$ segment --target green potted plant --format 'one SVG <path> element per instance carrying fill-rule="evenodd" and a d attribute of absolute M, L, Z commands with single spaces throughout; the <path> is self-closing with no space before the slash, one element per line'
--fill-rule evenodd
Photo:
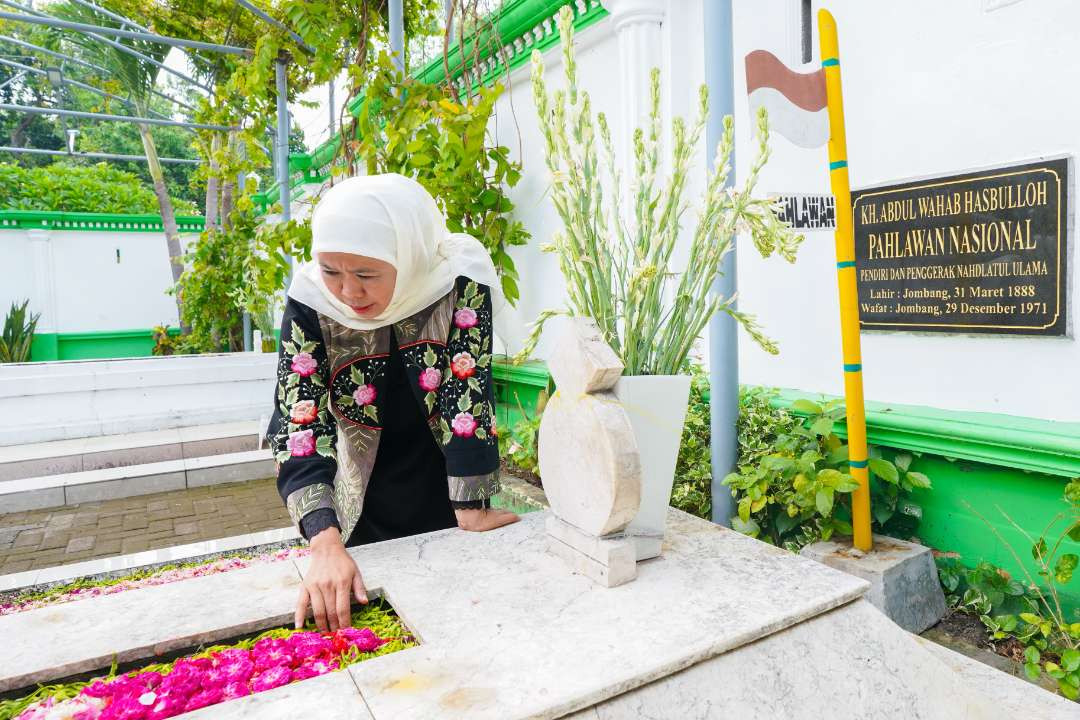
<path fill-rule="evenodd" d="M 0 335 L 0 363 L 19 363 L 31 361 L 31 346 L 39 315 L 26 312 L 30 300 L 26 300 L 20 306 L 13 302 L 5 320 L 2 335 Z"/>
<path fill-rule="evenodd" d="M 675 253 L 688 203 L 684 200 L 685 184 L 708 112 L 707 90 L 701 87 L 697 117 L 689 127 L 682 117 L 671 120 L 670 176 L 662 177 L 659 71 L 653 70 L 649 127 L 635 130 L 632 167 L 625 169 L 617 163 L 605 114 L 593 115 L 588 93 L 577 88 L 570 9 L 564 7 L 558 18 L 566 83 L 565 90 L 547 91 L 541 53 L 533 52 L 533 90 L 551 178 L 551 198 L 563 224 L 545 250 L 557 254 L 568 292 L 568 307 L 541 313 L 519 358 L 531 356 L 546 321 L 559 314 L 591 317 L 626 368 L 614 392 L 629 412 L 641 458 L 643 479 L 641 509 L 628 528 L 629 534 L 662 536 L 691 382 L 688 356 L 714 312 L 729 313 L 767 352 L 777 353 L 777 346 L 765 337 L 752 317 L 734 308 L 734 297 L 716 297 L 711 291 L 736 232 L 747 234 L 763 258 L 776 253 L 793 263 L 801 238 L 775 216 L 772 201 L 752 197 L 757 178 L 769 155 L 767 120 L 763 112 L 757 117 L 758 151 L 741 189 L 726 188 L 733 142 L 733 122 L 726 116 L 713 174 L 698 204 L 699 214 L 693 230 L 684 267 L 676 264 Z M 633 176 L 628 190 L 624 190 L 623 178 Z"/>

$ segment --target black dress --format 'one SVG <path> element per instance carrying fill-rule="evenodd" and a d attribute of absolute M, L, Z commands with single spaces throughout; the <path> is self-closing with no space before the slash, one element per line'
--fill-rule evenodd
<path fill-rule="evenodd" d="M 363 511 L 346 545 L 352 546 L 434 531 L 456 526 L 457 522 L 447 492 L 445 457 L 437 445 L 419 406 L 413 397 L 396 339 L 391 342 L 386 384 L 389 402 L 384 406 L 382 435 L 371 477 L 365 493 Z"/>
<path fill-rule="evenodd" d="M 451 502 L 447 493 L 445 456 L 436 443 L 418 404 L 414 400 L 396 338 L 392 338 L 386 380 L 387 402 L 384 406 L 382 434 L 375 462 L 365 494 L 362 514 L 345 545 L 349 547 L 457 527 L 454 508 L 473 508 L 490 507 L 490 503 L 482 501 Z M 302 518 L 303 533 L 308 539 L 330 526 L 341 528 L 332 510 L 320 509 Z"/>
<path fill-rule="evenodd" d="M 274 409 L 266 434 L 278 465 L 277 488 L 303 538 L 309 540 L 328 527 L 338 527 L 346 545 L 352 546 L 456 527 L 455 509 L 490 507 L 490 498 L 498 492 L 498 451 L 492 376 L 492 313 L 489 289 L 466 278 L 458 278 L 454 289 L 431 306 L 394 324 L 370 330 L 346 328 L 290 297 L 284 308 Z"/>

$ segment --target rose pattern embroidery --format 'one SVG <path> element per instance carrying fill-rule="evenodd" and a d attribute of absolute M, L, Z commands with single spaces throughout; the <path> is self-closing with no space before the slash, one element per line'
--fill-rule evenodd
<path fill-rule="evenodd" d="M 313 430 L 303 430 L 288 434 L 287 446 L 290 456 L 295 457 L 302 457 L 314 454 L 316 449 Z"/>
<path fill-rule="evenodd" d="M 445 352 L 450 361 L 444 371 L 437 401 L 440 406 L 440 417 L 433 429 L 444 447 L 449 445 L 455 437 L 465 439 L 475 438 L 489 445 L 496 443 L 490 372 L 480 372 L 491 368 L 491 313 L 487 295 L 476 282 L 468 281 L 456 297 L 453 325 Z"/>
<path fill-rule="evenodd" d="M 331 392 L 336 414 L 349 422 L 368 427 L 379 428 L 380 422 L 378 403 L 379 396 L 378 383 L 386 368 L 388 355 L 363 356 L 336 370 L 331 385 Z"/>
<path fill-rule="evenodd" d="M 426 392 L 432 392 L 438 389 L 441 384 L 442 375 L 439 370 L 433 367 L 428 367 L 421 372 L 419 378 L 419 386 Z"/>
<path fill-rule="evenodd" d="M 375 386 L 371 384 L 366 384 L 357 388 L 353 393 L 352 397 L 357 406 L 361 407 L 373 404 L 377 396 L 377 392 Z"/>
<path fill-rule="evenodd" d="M 308 340 L 295 321 L 291 323 L 289 339 L 283 341 L 278 367 L 277 408 L 281 419 L 276 431 L 270 438 L 276 461 L 282 463 L 294 457 L 306 457 L 316 454 L 336 460 L 335 446 L 336 431 L 329 413 L 325 382 L 322 377 L 325 370 L 325 358 L 319 353 L 320 343 Z"/>
<path fill-rule="evenodd" d="M 478 424 L 472 414 L 466 412 L 462 412 L 456 415 L 451 425 L 455 435 L 466 438 L 473 437 L 478 426 Z"/>
<path fill-rule="evenodd" d="M 318 410 L 314 400 L 303 400 L 295 402 L 290 411 L 290 422 L 300 425 L 306 425 L 316 421 L 318 414 Z"/>
<path fill-rule="evenodd" d="M 476 311 L 471 307 L 466 306 L 457 310 L 454 314 L 454 323 L 458 329 L 467 330 L 478 325 L 478 316 Z"/>
<path fill-rule="evenodd" d="M 291 365 L 291 369 L 301 377 L 308 377 L 315 373 L 317 368 L 317 362 L 309 352 L 299 352 L 293 359 Z"/>
<path fill-rule="evenodd" d="M 453 356 L 451 367 L 454 375 L 458 378 L 463 380 L 473 376 L 476 371 L 476 361 L 469 352 L 460 352 Z"/>

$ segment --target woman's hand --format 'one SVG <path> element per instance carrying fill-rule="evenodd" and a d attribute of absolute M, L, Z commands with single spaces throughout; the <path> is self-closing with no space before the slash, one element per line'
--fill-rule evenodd
<path fill-rule="evenodd" d="M 456 509 L 455 512 L 459 527 L 464 530 L 480 532 L 494 529 L 517 522 L 520 518 L 514 513 L 506 510 L 495 508 L 486 509 L 479 508 L 477 509 Z"/>
<path fill-rule="evenodd" d="M 350 593 L 354 592 L 359 602 L 365 605 L 368 601 L 366 591 L 361 574 L 355 562 L 344 546 L 339 530 L 335 527 L 329 527 L 316 534 L 310 542 L 312 560 L 308 572 L 304 578 L 294 618 L 295 629 L 303 628 L 309 602 L 319 631 L 332 631 L 351 626 L 351 606 Z"/>

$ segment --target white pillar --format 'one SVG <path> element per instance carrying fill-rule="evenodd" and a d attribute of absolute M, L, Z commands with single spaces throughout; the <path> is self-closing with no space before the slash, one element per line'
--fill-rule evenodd
<path fill-rule="evenodd" d="M 36 333 L 54 333 L 58 332 L 55 284 L 55 271 L 52 253 L 51 232 L 43 229 L 30 229 L 26 232 L 31 245 L 34 280 L 34 293 L 30 300 L 29 310 L 40 314 L 36 329 Z"/>
<path fill-rule="evenodd" d="M 620 150 L 623 154 L 624 162 L 632 162 L 633 152 L 633 132 L 638 127 L 647 128 L 650 105 L 650 76 L 653 68 L 661 68 L 661 86 L 665 86 L 663 54 L 663 41 L 662 26 L 667 14 L 670 0 L 602 0 L 602 4 L 610 13 L 616 34 L 619 52 L 620 124 Z M 661 114 L 665 110 L 661 102 Z"/>

